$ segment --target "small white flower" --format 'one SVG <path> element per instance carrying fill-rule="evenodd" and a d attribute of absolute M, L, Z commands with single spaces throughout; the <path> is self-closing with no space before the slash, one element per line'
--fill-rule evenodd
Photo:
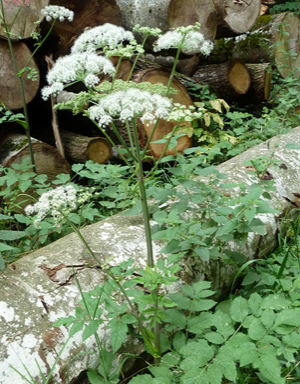
<path fill-rule="evenodd" d="M 167 118 L 172 107 L 171 99 L 158 95 L 132 88 L 125 91 L 117 91 L 102 98 L 97 105 L 93 106 L 89 109 L 90 119 L 98 121 L 99 125 L 103 127 L 111 122 L 113 118 L 118 118 L 120 121 L 125 122 L 134 118 L 139 117 L 144 121 L 152 121 L 158 117 L 166 119 Z"/>
<path fill-rule="evenodd" d="M 71 22 L 73 21 L 74 13 L 74 12 L 62 6 L 50 5 L 41 10 L 41 12 L 45 17 L 47 21 L 49 21 L 57 19 L 62 22 L 65 20 L 67 20 Z"/>
<path fill-rule="evenodd" d="M 187 27 L 180 27 L 174 30 L 168 32 L 162 36 L 155 42 L 154 47 L 155 52 L 165 49 L 180 48 L 184 51 L 198 51 L 206 55 L 210 53 L 213 47 L 213 43 L 206 41 L 202 33 L 195 30 L 195 27 L 191 26 L 191 28 Z"/>
<path fill-rule="evenodd" d="M 133 34 L 122 27 L 117 26 L 109 23 L 104 24 L 87 30 L 78 37 L 70 51 L 73 53 L 83 52 L 87 51 L 91 52 L 95 51 L 100 48 L 108 46 L 112 49 L 117 47 L 121 43 L 126 40 L 131 41 L 135 41 Z"/>
<path fill-rule="evenodd" d="M 89 88 L 100 82 L 97 76 L 102 73 L 106 74 L 113 75 L 115 71 L 113 64 L 106 58 L 99 56 L 95 53 L 90 53 L 84 52 L 82 53 L 70 54 L 70 55 L 59 58 L 53 67 L 48 73 L 47 78 L 48 84 L 51 86 L 45 87 L 42 91 L 42 97 L 46 100 L 52 94 L 56 95 L 64 89 L 64 85 L 77 81 L 83 81 Z"/>
<path fill-rule="evenodd" d="M 30 205 L 25 208 L 25 213 L 28 215 L 37 214 L 37 221 L 41 221 L 48 215 L 52 215 L 55 219 L 59 220 L 64 215 L 66 215 L 73 210 L 77 208 L 77 190 L 71 185 L 65 186 L 60 186 L 56 188 L 41 195 L 37 203 Z"/>

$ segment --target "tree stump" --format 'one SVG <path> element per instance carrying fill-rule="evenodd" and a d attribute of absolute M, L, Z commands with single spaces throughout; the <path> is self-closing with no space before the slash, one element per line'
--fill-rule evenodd
<path fill-rule="evenodd" d="M 84 163 L 89 160 L 102 164 L 106 163 L 111 157 L 111 146 L 105 138 L 101 137 L 88 137 L 70 132 L 65 131 L 61 131 L 60 133 L 63 145 L 65 151 L 66 159 L 72 163 Z"/>
<path fill-rule="evenodd" d="M 217 28 L 217 16 L 214 5 L 212 0 L 170 0 L 168 11 L 168 22 L 170 28 L 176 28 L 180 26 L 185 26 L 192 25 L 198 22 L 201 24 L 200 32 L 204 35 L 205 39 L 213 41 L 215 39 Z M 184 53 L 191 54 L 195 54 L 200 52 L 186 52 Z"/>
<path fill-rule="evenodd" d="M 0 85 L 0 100 L 4 103 L 6 107 L 12 110 L 19 109 L 23 107 L 22 97 L 19 82 L 12 59 L 7 40 L 0 40 Z M 28 66 L 37 71 L 38 80 L 36 81 L 27 78 L 27 71 L 22 77 L 24 86 L 26 103 L 29 103 L 33 99 L 37 92 L 39 87 L 39 70 L 33 58 L 29 61 Z M 14 52 L 17 64 L 19 70 L 23 69 L 27 63 L 31 55 L 32 54 L 24 42 L 14 42 L 13 45 Z"/>
<path fill-rule="evenodd" d="M 170 121 L 170 122 L 160 119 L 153 136 L 152 141 L 149 146 L 149 148 L 153 154 L 154 158 L 157 160 L 161 155 L 166 145 L 162 143 L 154 143 L 154 142 L 163 138 L 168 134 L 173 131 L 176 125 L 176 122 Z M 164 85 L 168 84 L 170 73 L 169 71 L 161 68 L 150 68 L 137 72 L 132 80 L 138 83 L 143 82 L 148 82 L 152 84 L 162 83 Z M 170 86 L 179 91 L 177 94 L 168 96 L 173 100 L 174 103 L 179 103 L 188 107 L 189 106 L 194 105 L 185 87 L 175 77 Z M 180 137 L 177 141 L 177 146 L 172 150 L 167 149 L 166 155 L 181 153 L 186 149 L 190 147 L 192 143 L 191 137 L 187 135 Z M 153 122 L 148 125 L 140 123 L 139 124 L 141 146 L 145 147 L 146 143 L 152 132 L 154 127 Z M 179 129 L 189 128 L 192 134 L 192 124 L 185 122 L 180 124 Z"/>
<path fill-rule="evenodd" d="M 10 32 L 10 38 L 13 40 L 26 39 L 30 37 L 32 33 L 36 30 L 37 25 L 35 23 L 39 20 L 44 19 L 41 13 L 41 9 L 49 5 L 49 0 L 1 0 L 1 3 L 3 3 L 5 19 L 7 25 L 10 26 L 14 19 L 17 14 L 17 16 Z M 4 23 L 0 23 L 0 36 L 6 38 L 7 38 L 4 27 Z"/>
<path fill-rule="evenodd" d="M 213 0 L 218 17 L 218 36 L 221 37 L 231 36 L 236 34 L 240 34 L 248 31 L 252 28 L 260 14 L 261 6 L 261 0 Z"/>
<path fill-rule="evenodd" d="M 234 100 L 240 97 L 240 95 L 246 94 L 250 86 L 251 81 L 249 72 L 245 65 L 239 62 L 228 62 L 221 64 L 208 65 L 200 67 L 192 77 L 197 83 L 210 85 L 209 86 L 213 92 L 215 92 L 218 97 L 223 98 L 227 100 Z"/>

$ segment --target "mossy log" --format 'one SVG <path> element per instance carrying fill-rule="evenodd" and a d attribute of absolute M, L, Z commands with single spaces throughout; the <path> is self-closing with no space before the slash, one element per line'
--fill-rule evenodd
<path fill-rule="evenodd" d="M 192 77 L 197 83 L 209 85 L 210 89 L 219 97 L 228 100 L 234 100 L 247 93 L 251 82 L 249 70 L 247 69 L 245 65 L 240 62 L 226 62 L 228 63 L 209 65 L 200 67 Z"/>
<path fill-rule="evenodd" d="M 217 14 L 218 18 L 218 31 L 217 33 L 218 37 L 225 37 L 234 35 L 244 33 L 248 31 L 252 28 L 256 21 L 259 16 L 261 8 L 261 0 L 252 0 L 248 1 L 242 0 L 213 0 Z"/>
<path fill-rule="evenodd" d="M 27 39 L 32 36 L 30 35 L 36 30 L 37 26 L 36 22 L 43 19 L 43 15 L 41 13 L 41 9 L 49 5 L 49 0 L 0 0 L 3 6 L 6 24 L 9 26 L 13 23 L 12 27 L 10 31 L 10 36 L 11 40 Z M 6 39 L 7 35 L 5 31 L 5 26 L 2 21 L 0 24 L 0 36 Z"/>
<path fill-rule="evenodd" d="M 172 132 L 177 123 L 172 121 L 168 122 L 162 119 L 160 119 L 157 125 L 150 144 L 149 149 L 157 161 L 165 149 L 165 144 L 161 143 L 153 143 L 156 141 L 162 139 L 171 132 Z M 162 83 L 163 85 L 167 86 L 168 84 L 170 73 L 168 70 L 160 68 L 150 68 L 138 72 L 134 75 L 133 80 L 138 83 L 143 82 L 148 82 L 152 84 Z M 179 103 L 188 107 L 189 106 L 193 105 L 192 100 L 188 93 L 187 89 L 182 85 L 180 81 L 174 78 L 172 82 L 171 87 L 180 92 L 176 94 L 172 94 L 169 96 L 173 101 L 175 103 Z M 177 144 L 175 148 L 171 150 L 167 149 L 166 155 L 181 153 L 192 145 L 192 140 L 190 135 L 186 135 L 181 137 L 177 140 Z M 138 127 L 140 134 L 140 143 L 142 147 L 145 147 L 146 143 L 152 132 L 154 127 L 154 123 L 145 124 L 139 122 Z M 186 129 L 192 133 L 192 126 L 190 123 L 182 122 L 179 127 L 177 133 L 182 129 L 182 133 Z"/>
<path fill-rule="evenodd" d="M 0 101 L 4 103 L 7 108 L 14 110 L 22 108 L 23 104 L 19 81 L 10 52 L 8 41 L 4 40 L 0 40 Z M 28 103 L 33 99 L 37 92 L 39 87 L 39 70 L 33 58 L 30 60 L 31 52 L 24 42 L 13 42 L 13 48 L 16 61 L 19 70 L 23 69 L 28 64 L 28 66 L 35 70 L 37 79 L 35 81 L 27 78 L 27 73 L 24 73 L 22 77 L 24 87 L 26 104 Z"/>
<path fill-rule="evenodd" d="M 72 163 L 84 163 L 89 160 L 91 160 L 96 163 L 104 164 L 110 159 L 111 155 L 111 146 L 105 138 L 101 137 L 89 137 L 81 135 L 66 131 L 61 131 L 60 133 L 65 153 L 66 159 Z"/>
<path fill-rule="evenodd" d="M 176 28 L 182 26 L 187 26 L 195 24 L 197 22 L 201 23 L 200 31 L 204 36 L 206 40 L 214 41 L 216 35 L 217 29 L 217 14 L 212 0 L 170 0 L 168 10 L 168 22 L 170 28 Z M 199 49 L 198 51 L 185 52 L 183 53 L 190 54 L 194 54 L 199 53 Z"/>

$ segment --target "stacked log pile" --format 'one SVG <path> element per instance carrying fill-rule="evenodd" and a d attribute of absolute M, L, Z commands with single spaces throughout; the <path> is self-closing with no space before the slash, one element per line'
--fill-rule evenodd
<path fill-rule="evenodd" d="M 68 54 L 75 39 L 86 29 L 109 22 L 116 25 L 121 25 L 126 29 L 132 30 L 135 24 L 161 28 L 163 32 L 179 26 L 185 26 L 201 22 L 201 31 L 206 39 L 215 43 L 215 47 L 211 55 L 206 59 L 197 52 L 184 52 L 177 66 L 178 75 L 172 86 L 181 91 L 173 99 L 189 107 L 193 102 L 185 86 L 190 82 L 201 86 L 207 84 L 218 97 L 223 98 L 229 103 L 243 100 L 253 104 L 269 99 L 271 84 L 271 77 L 268 63 L 274 61 L 282 77 L 295 73 L 300 61 L 299 49 L 300 23 L 299 17 L 291 13 L 285 13 L 273 16 L 266 15 L 266 2 L 259 0 L 153 0 L 149 2 L 142 0 L 87 0 L 83 2 L 79 0 L 25 0 L 22 5 L 17 1 L 2 1 L 8 26 L 20 8 L 19 14 L 15 20 L 11 32 L 18 70 L 26 66 L 35 68 L 37 81 L 32 81 L 23 75 L 26 103 L 38 103 L 39 95 L 39 69 L 45 71 L 44 57 L 40 57 L 37 65 L 31 55 L 29 48 L 33 46 L 30 36 L 35 30 L 36 26 L 35 22 L 42 19 L 41 9 L 47 5 L 62 5 L 74 11 L 75 15 L 73 23 L 65 22 L 61 23 L 57 22 L 52 32 L 51 46 L 46 44 L 45 49 L 56 57 Z M 109 144 L 104 140 L 77 136 L 87 132 L 77 131 L 62 121 L 60 129 L 67 131 L 63 135 L 67 160 L 71 162 L 84 162 L 91 159 L 97 162 L 105 162 L 110 159 L 111 153 Z M 2 64 L 0 68 L 0 100 L 9 109 L 17 111 L 22 107 L 17 74 L 11 58 L 4 23 L 0 27 L 0 59 Z M 138 71 L 134 73 L 132 79 L 138 82 L 145 81 L 166 83 L 174 57 L 173 51 L 163 52 L 161 56 L 155 55 L 150 44 L 148 45 L 149 54 L 137 64 Z M 157 128 L 153 141 L 161 138 L 173 129 L 174 124 L 161 121 Z M 191 138 L 187 135 L 180 138 L 176 149 L 171 153 L 181 152 L 192 144 Z M 128 60 L 123 62 L 118 74 L 118 78 L 127 79 L 132 64 Z M 151 126 L 146 127 L 140 124 L 140 137 L 142 147 L 148 139 Z M 151 143 L 150 148 L 155 159 L 159 158 L 165 145 Z M 38 138 L 47 137 L 46 130 L 47 122 L 41 127 L 40 121 L 35 133 Z M 49 104 L 39 102 L 37 109 L 49 108 Z M 42 32 L 48 28 L 45 21 L 41 25 Z M 266 48 L 260 43 L 263 36 L 266 40 Z M 95 136 L 95 132 L 91 130 L 86 136 Z M 292 54 L 288 57 L 283 54 L 283 50 Z M 0 142 L 3 128 L 0 126 Z M 45 84 L 43 72 L 41 83 Z M 270 49 L 270 45 L 274 45 L 274 50 Z"/>

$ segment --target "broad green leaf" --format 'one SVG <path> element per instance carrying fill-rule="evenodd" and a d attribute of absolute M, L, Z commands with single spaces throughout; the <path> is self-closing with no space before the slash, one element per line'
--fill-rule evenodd
<path fill-rule="evenodd" d="M 248 300 L 249 313 L 256 315 L 257 314 L 261 304 L 262 300 L 261 296 L 257 293 L 253 293 Z M 257 281 L 256 280 L 257 275 L 255 273 L 255 280 L 253 281 Z"/>
<path fill-rule="evenodd" d="M 105 380 L 100 376 L 97 373 L 97 372 L 91 369 L 89 369 L 87 373 L 88 378 L 91 384 L 105 384 Z"/>
<path fill-rule="evenodd" d="M 173 293 L 169 294 L 170 299 L 176 303 L 180 309 L 184 309 L 188 310 L 191 309 L 191 300 L 178 291 L 177 293 Z"/>
<path fill-rule="evenodd" d="M 247 194 L 243 199 L 244 200 L 257 200 L 261 195 L 263 191 L 263 189 L 259 187 L 254 187 L 256 188 L 250 188 L 249 192 Z"/>
<path fill-rule="evenodd" d="M 233 326 L 231 317 L 227 314 L 223 313 L 222 311 L 218 310 L 213 316 L 212 325 L 214 325 L 217 329 L 218 333 L 220 333 L 226 339 L 230 336 L 235 332 L 235 330 Z"/>
<path fill-rule="evenodd" d="M 180 384 L 208 384 L 206 372 L 205 373 L 204 369 L 196 368 L 192 368 L 185 372 L 180 379 Z M 138 384 L 140 383 L 135 383 Z"/>
<path fill-rule="evenodd" d="M 230 355 L 224 353 L 220 353 L 216 355 L 214 359 L 214 363 L 219 365 L 220 369 L 223 374 L 223 376 L 229 380 L 234 382 L 236 380 L 237 374 L 236 368 L 235 364 Z"/>
<path fill-rule="evenodd" d="M 194 250 L 197 256 L 198 256 L 204 260 L 208 261 L 210 257 L 210 252 L 208 248 L 202 247 L 196 247 Z"/>
<path fill-rule="evenodd" d="M 221 236 L 225 234 L 228 234 L 234 231 L 236 228 L 238 224 L 238 221 L 235 219 L 231 219 L 233 220 L 228 219 L 228 220 L 224 225 L 219 228 L 216 234 L 217 236 Z"/>
<path fill-rule="evenodd" d="M 274 327 L 277 327 L 281 325 L 300 326 L 300 308 L 296 308 L 294 309 L 286 309 L 277 314 L 277 316 L 275 322 Z"/>
<path fill-rule="evenodd" d="M 133 324 L 137 322 L 137 320 L 132 314 L 128 313 L 124 315 L 121 318 L 122 322 L 126 324 Z"/>
<path fill-rule="evenodd" d="M 258 218 L 254 218 L 249 224 L 249 225 L 253 232 L 257 233 L 261 235 L 265 235 L 267 233 L 265 224 L 259 219 Z"/>
<path fill-rule="evenodd" d="M 277 311 L 284 310 L 282 309 L 287 309 L 290 305 L 290 301 L 285 298 L 282 294 L 270 294 L 263 298 L 261 305 L 261 309 L 271 309 Z"/>
<path fill-rule="evenodd" d="M 69 332 L 69 335 L 70 337 L 82 330 L 82 329 L 84 325 L 84 321 L 82 320 L 83 321 L 76 322 L 73 324 Z"/>
<path fill-rule="evenodd" d="M 223 374 L 221 365 L 216 362 L 216 360 L 212 360 L 214 361 L 210 364 L 208 366 L 206 370 L 207 383 L 214 384 L 221 384 L 222 382 L 222 380 Z"/>
<path fill-rule="evenodd" d="M 185 334 L 181 331 L 177 331 L 175 335 L 172 342 L 173 342 L 173 346 L 176 351 L 179 351 L 186 343 L 186 338 Z"/>
<path fill-rule="evenodd" d="M 268 309 L 264 311 L 263 311 L 261 315 L 261 321 L 264 326 L 268 329 L 269 329 L 273 326 L 276 316 L 276 315 L 273 310 Z M 277 317 L 278 319 L 278 316 Z"/>
<path fill-rule="evenodd" d="M 205 329 L 209 329 L 212 323 L 213 314 L 209 312 L 203 312 L 198 316 L 192 317 L 192 318 L 188 320 L 188 328 L 189 332 L 196 334 L 202 334 Z"/>
<path fill-rule="evenodd" d="M 248 333 L 249 337 L 253 340 L 258 340 L 264 337 L 266 333 L 266 329 L 259 319 L 256 319 L 256 317 L 248 329 Z"/>
<path fill-rule="evenodd" d="M 187 370 L 199 367 L 206 365 L 208 361 L 212 359 L 214 355 L 214 351 L 208 344 L 206 340 L 199 340 L 197 341 L 190 341 L 184 346 L 180 349 L 180 353 L 183 355 L 184 359 L 181 363 L 180 366 L 182 369 Z"/>
<path fill-rule="evenodd" d="M 24 231 L 2 230 L 0 230 L 0 240 L 9 241 L 19 240 L 21 238 L 27 235 L 26 234 Z"/>
<path fill-rule="evenodd" d="M 248 305 L 247 301 L 243 298 L 241 297 L 237 297 L 239 298 L 234 299 L 231 305 L 230 312 L 232 319 L 237 322 L 243 322 L 243 321 L 247 316 L 249 312 L 248 311 Z"/>
<path fill-rule="evenodd" d="M 169 309 L 165 311 L 166 318 L 166 322 L 170 322 L 173 325 L 175 325 L 181 329 L 185 328 L 187 320 L 187 317 L 181 312 L 177 309 Z"/>
<path fill-rule="evenodd" d="M 253 363 L 253 367 L 259 370 L 263 375 L 266 379 L 270 380 L 271 383 L 278 384 L 285 384 L 285 379 L 281 377 L 281 366 L 278 360 L 275 355 L 276 354 L 271 353 L 267 353 L 269 348 L 266 348 L 265 352 L 260 354 L 260 355 Z"/>
<path fill-rule="evenodd" d="M 215 332 L 210 332 L 206 334 L 205 333 L 204 338 L 207 340 L 211 343 L 216 344 L 223 344 L 225 340 L 224 339 L 219 333 Z"/>
<path fill-rule="evenodd" d="M 85 327 L 82 336 L 82 340 L 84 341 L 90 337 L 97 332 L 99 327 L 102 322 L 102 320 L 98 320 L 98 319 L 96 320 L 91 320 L 89 324 Z"/>
<path fill-rule="evenodd" d="M 155 378 L 162 378 L 163 380 L 167 379 L 171 380 L 173 375 L 172 376 L 172 372 L 165 366 L 151 366 L 153 367 L 149 367 L 149 370 Z M 164 381 L 161 382 L 164 383 Z"/>
<path fill-rule="evenodd" d="M 115 318 L 109 322 L 109 326 L 111 329 L 111 335 L 110 335 L 112 347 L 114 353 L 119 349 L 124 341 L 125 341 L 127 333 L 127 325 L 123 323 L 119 320 L 119 319 Z"/>
<path fill-rule="evenodd" d="M 0 243 L 0 252 L 12 250 L 17 248 L 16 247 L 10 246 L 4 243 Z"/>
<path fill-rule="evenodd" d="M 193 302 L 192 309 L 194 311 L 206 311 L 210 309 L 216 305 L 216 302 L 212 300 L 208 299 L 197 299 Z"/>
<path fill-rule="evenodd" d="M 4 271 L 5 269 L 5 262 L 0 252 L 0 271 Z"/>

